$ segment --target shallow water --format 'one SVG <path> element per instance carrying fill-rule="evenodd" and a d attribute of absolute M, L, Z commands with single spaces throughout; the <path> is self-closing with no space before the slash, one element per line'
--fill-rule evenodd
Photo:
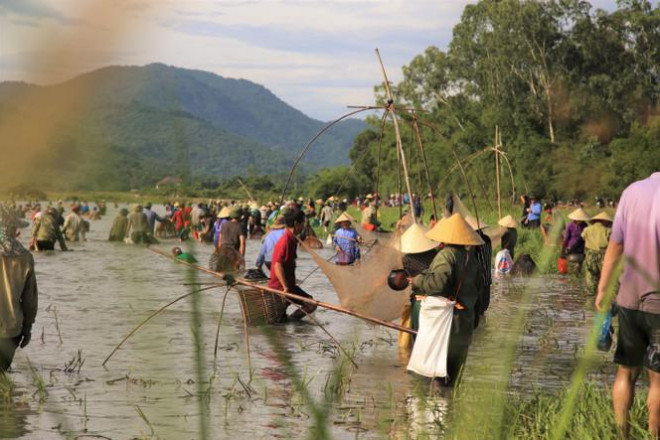
<path fill-rule="evenodd" d="M 287 438 L 304 436 L 314 421 L 305 397 L 294 389 L 273 341 L 283 344 L 312 399 L 322 400 L 328 379 L 337 365 L 338 349 L 319 327 L 307 322 L 250 329 L 252 376 L 250 383 L 240 309 L 235 293 L 229 293 L 221 329 L 217 365 L 212 357 L 215 335 L 224 287 L 200 294 L 201 327 L 193 328 L 191 296 L 177 303 L 143 327 L 102 368 L 101 363 L 126 334 L 159 307 L 193 289 L 186 282 L 214 283 L 220 280 L 204 273 L 191 274 L 187 268 L 137 246 L 105 241 L 116 210 L 109 206 L 107 217 L 92 223 L 87 242 L 70 244 L 74 251 L 36 254 L 35 259 L 41 301 L 30 346 L 17 352 L 13 365 L 14 395 L 0 419 L 0 437 L 41 439 L 99 435 L 111 438 L 155 437 L 162 438 L 199 438 L 202 416 L 208 420 L 209 438 Z M 523 301 L 502 282 L 495 282 L 489 317 L 477 332 L 469 355 L 465 381 L 489 381 L 490 375 L 505 376 L 516 390 L 556 389 L 567 385 L 581 346 L 593 318 L 576 282 L 556 277 L 511 281 L 515 285 L 525 284 L 532 299 L 525 305 L 527 318 L 519 340 L 514 318 Z M 418 412 L 412 390 L 417 381 L 405 371 L 406 354 L 398 352 L 396 332 L 371 326 L 349 316 L 319 309 L 315 316 L 349 351 L 354 351 L 359 369 L 353 372 L 341 396 L 332 406 L 329 428 L 335 438 L 378 438 L 389 435 L 406 437 L 421 425 L 431 423 L 429 412 Z M 316 270 L 302 286 L 320 300 L 337 304 L 337 299 L 324 275 Z M 510 375 L 503 364 L 498 370 L 498 348 L 508 334 L 520 341 Z M 197 387 L 193 330 L 202 336 L 204 383 Z M 299 251 L 298 278 L 303 278 L 316 266 L 308 254 Z M 212 247 L 197 244 L 188 247 L 205 266 Z M 602 377 L 614 371 L 603 354 L 592 372 Z M 246 260 L 252 267 L 260 242 L 249 239 Z M 177 244 L 172 240 L 161 240 L 160 249 L 167 251 Z M 441 398 L 437 403 L 439 413 L 452 402 Z M 320 250 L 321 256 L 330 256 L 329 250 Z M 79 351 L 83 364 L 75 363 Z M 44 386 L 37 386 L 40 377 Z"/>

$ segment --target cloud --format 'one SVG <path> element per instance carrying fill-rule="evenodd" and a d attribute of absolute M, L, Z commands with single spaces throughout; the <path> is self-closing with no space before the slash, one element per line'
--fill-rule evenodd
<path fill-rule="evenodd" d="M 30 19 L 52 19 L 60 24 L 69 26 L 79 24 L 79 20 L 73 19 L 66 16 L 56 9 L 37 0 L 0 0 L 0 15 L 6 15 L 11 14 Z M 24 25 L 31 22 L 31 20 L 27 21 L 23 20 L 15 24 Z"/>

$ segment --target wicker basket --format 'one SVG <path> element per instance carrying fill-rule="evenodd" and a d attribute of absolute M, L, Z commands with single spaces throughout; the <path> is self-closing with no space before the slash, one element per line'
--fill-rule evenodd
<path fill-rule="evenodd" d="M 273 324 L 281 321 L 285 314 L 288 303 L 285 299 L 278 295 L 258 289 L 239 289 L 239 295 L 240 303 L 243 315 L 248 325 L 252 325 Z"/>

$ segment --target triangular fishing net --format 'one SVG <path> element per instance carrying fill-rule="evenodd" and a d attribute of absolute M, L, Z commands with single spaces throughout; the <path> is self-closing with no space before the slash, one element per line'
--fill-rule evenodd
<path fill-rule="evenodd" d="M 363 252 L 363 256 L 358 264 L 351 266 L 338 266 L 326 260 L 311 249 L 303 245 L 330 281 L 335 289 L 341 305 L 346 308 L 378 319 L 390 321 L 400 317 L 404 306 L 409 300 L 410 288 L 403 291 L 394 291 L 387 285 L 387 278 L 391 270 L 402 268 L 401 255 L 397 250 L 393 248 L 391 242 L 395 239 L 394 234 L 389 234 L 390 239 L 386 239 L 384 234 L 375 234 L 378 238 L 371 246 Z"/>

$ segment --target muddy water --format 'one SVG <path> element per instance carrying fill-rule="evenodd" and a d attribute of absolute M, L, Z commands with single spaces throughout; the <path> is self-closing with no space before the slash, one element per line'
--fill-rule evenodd
<path fill-rule="evenodd" d="M 15 383 L 14 396 L 0 418 L 0 437 L 49 438 L 100 436 L 117 439 L 152 436 L 171 439 L 200 438 L 201 419 L 208 420 L 209 438 L 286 438 L 306 436 L 314 418 L 306 399 L 321 400 L 337 365 L 338 349 L 320 329 L 311 323 L 289 324 L 271 327 L 269 335 L 258 329 L 250 329 L 252 376 L 248 368 L 239 304 L 233 293 L 229 293 L 221 330 L 217 363 L 213 358 L 213 345 L 224 288 L 211 290 L 200 295 L 201 327 L 193 327 L 191 298 L 184 299 L 153 319 L 121 348 L 104 367 L 100 365 L 118 342 L 153 311 L 193 288 L 183 285 L 192 277 L 186 268 L 140 247 L 105 241 L 116 210 L 109 208 L 107 217 L 92 223 L 87 242 L 71 245 L 74 251 L 35 255 L 41 303 L 30 346 L 17 352 L 11 376 Z M 500 282 L 495 285 L 490 317 L 478 331 L 468 359 L 467 380 L 487 380 L 489 374 L 499 374 L 497 349 L 508 329 L 519 342 L 510 381 L 519 390 L 563 387 L 569 380 L 592 316 L 583 298 L 571 282 L 553 276 L 526 281 L 533 299 L 527 303 Z M 319 309 L 316 316 L 348 351 L 354 352 L 359 369 L 344 381 L 343 393 L 332 405 L 329 429 L 334 438 L 377 438 L 395 434 L 404 436 L 418 424 L 425 425 L 433 413 L 418 414 L 412 389 L 418 382 L 405 372 L 406 356 L 397 349 L 396 332 L 367 325 L 355 318 Z M 302 286 L 318 299 L 329 302 L 338 302 L 324 275 L 317 270 Z M 295 390 L 272 340 L 281 342 L 310 393 L 307 397 Z M 204 379 L 201 388 L 197 382 L 193 330 L 204 340 L 203 360 Z M 297 277 L 302 278 L 316 266 L 308 255 L 300 252 Z M 197 245 L 189 248 L 204 265 L 211 251 L 210 246 Z M 521 306 L 527 310 L 519 339 L 514 318 Z M 260 242 L 249 240 L 246 260 L 252 265 Z M 613 369 L 604 361 L 594 367 L 595 374 L 607 374 Z M 470 376 L 470 367 L 486 364 L 494 367 L 478 370 L 478 379 Z M 217 282 L 212 276 L 195 273 L 195 282 Z M 436 416 L 452 403 L 442 399 L 437 402 Z M 159 248 L 168 250 L 177 243 L 164 239 Z"/>

